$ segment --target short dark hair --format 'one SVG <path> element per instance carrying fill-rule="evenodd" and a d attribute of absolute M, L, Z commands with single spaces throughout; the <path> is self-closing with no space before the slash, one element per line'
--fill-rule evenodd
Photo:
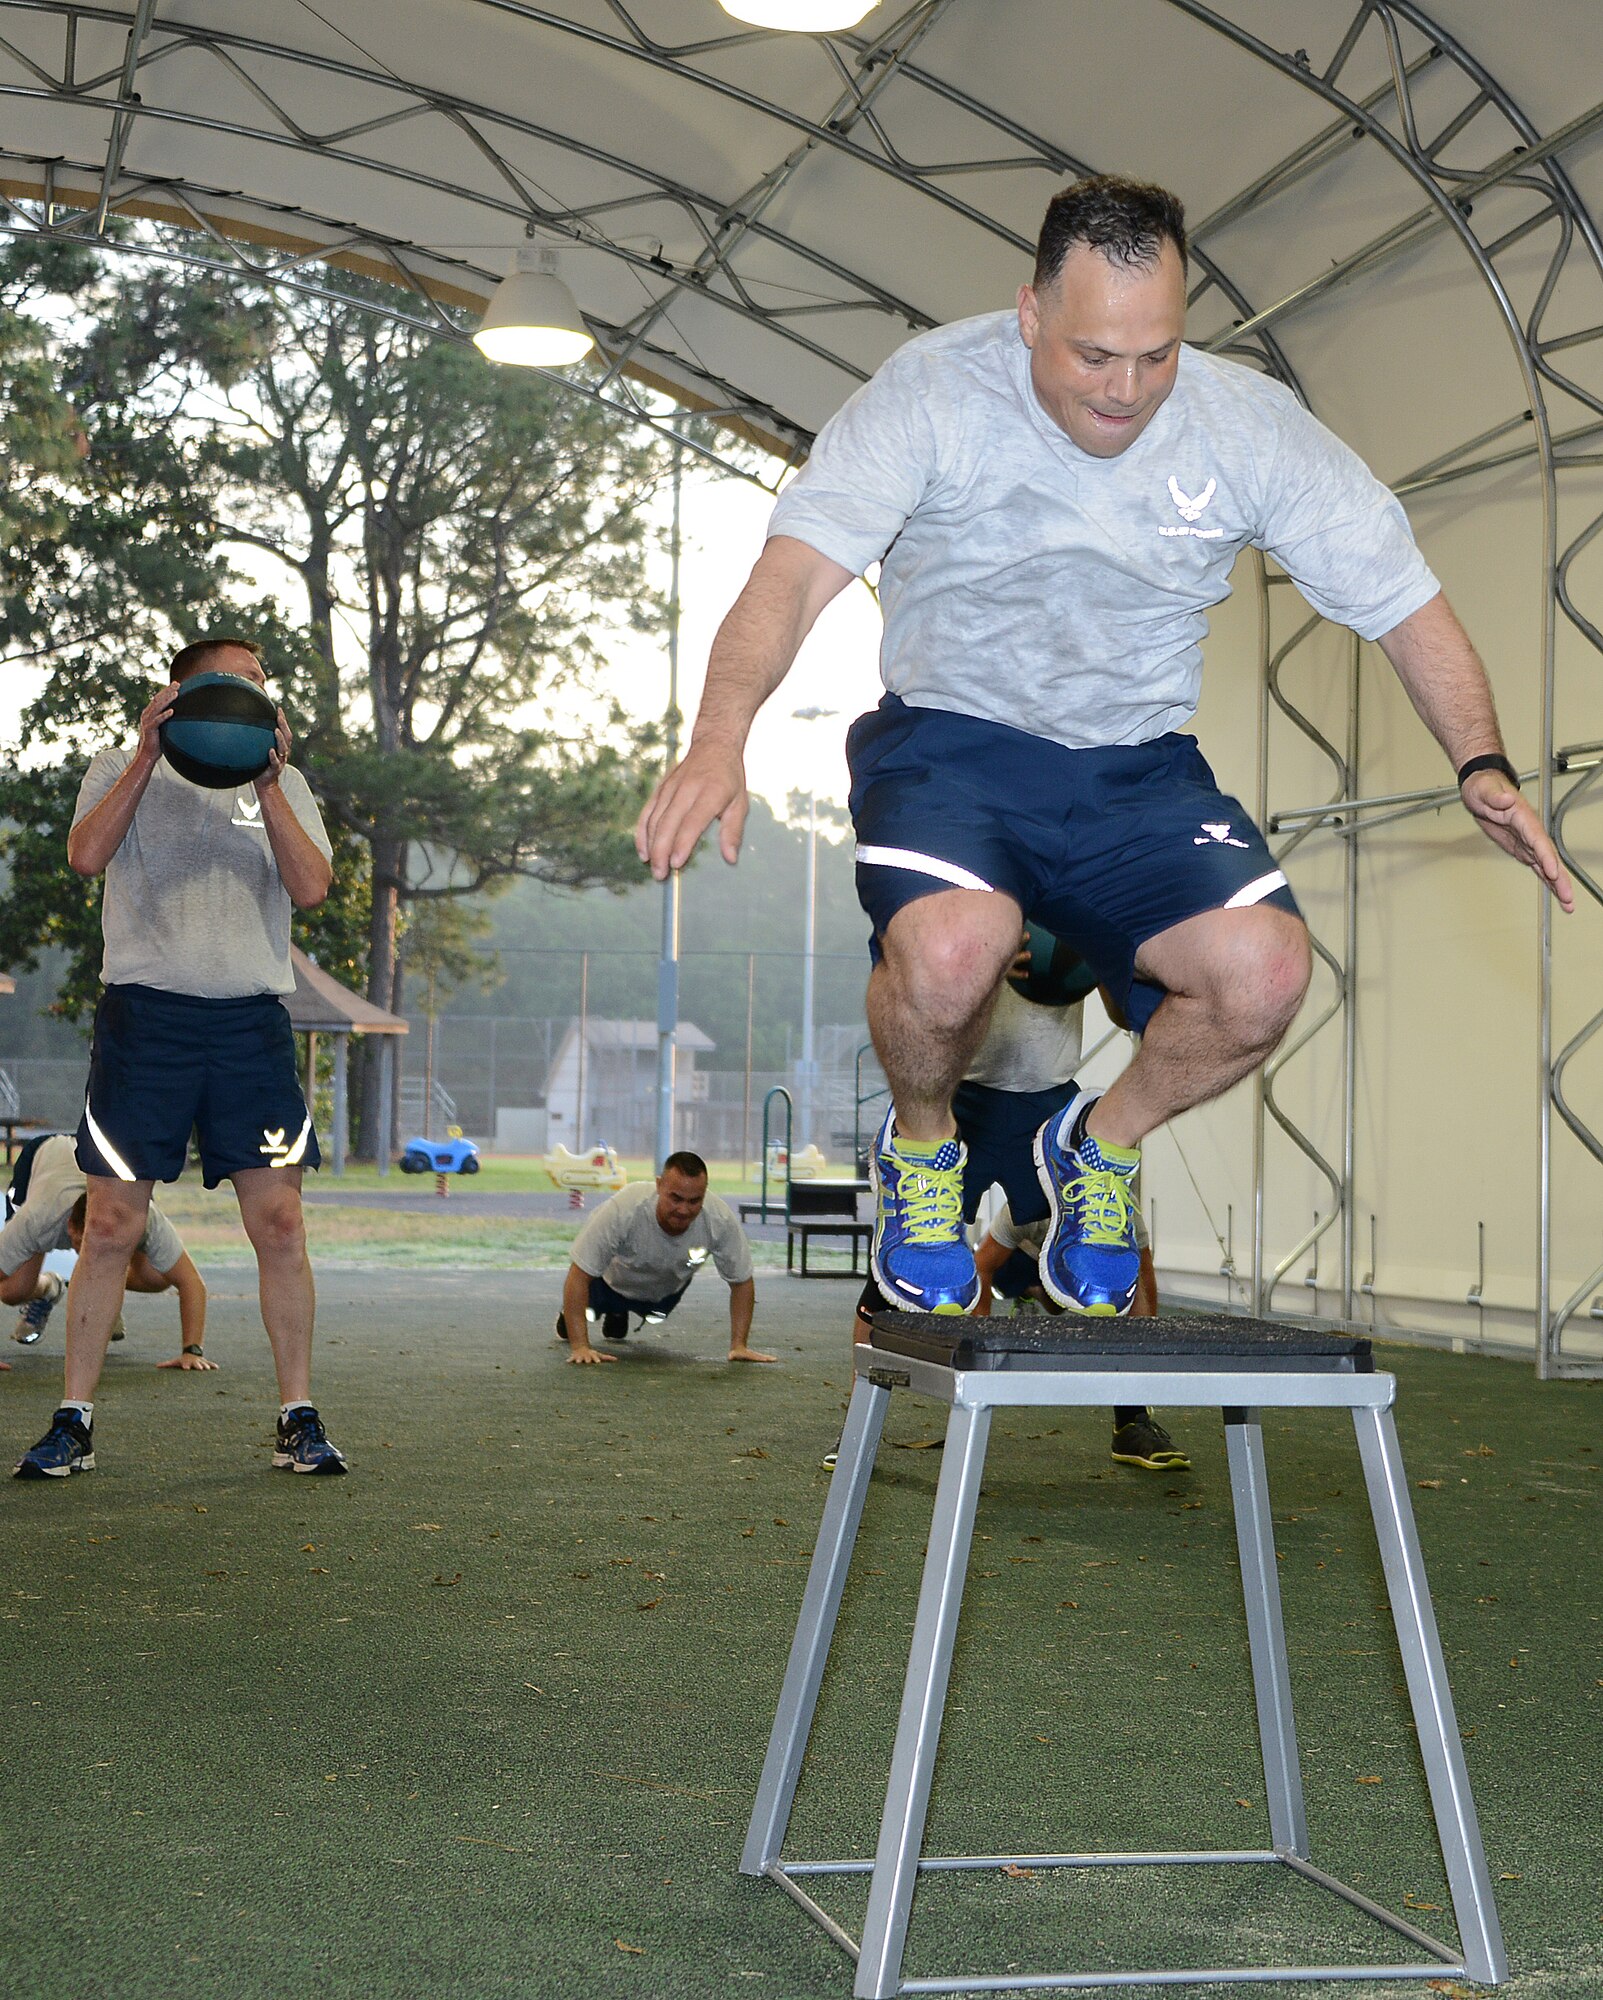
<path fill-rule="evenodd" d="M 686 1150 L 672 1152 L 664 1161 L 662 1172 L 675 1171 L 688 1178 L 708 1178 L 708 1169 L 704 1160 L 693 1152 Z"/>
<path fill-rule="evenodd" d="M 1077 244 L 1085 244 L 1116 264 L 1145 268 L 1156 264 L 1166 242 L 1175 245 L 1184 268 L 1188 253 L 1183 204 L 1177 196 L 1157 186 L 1106 174 L 1081 180 L 1056 195 L 1048 205 L 1038 240 L 1034 283 L 1039 288 L 1055 281 L 1070 250 Z"/>
<path fill-rule="evenodd" d="M 204 670 L 207 659 L 215 652 L 225 649 L 240 649 L 248 652 L 261 664 L 263 655 L 262 648 L 257 642 L 244 638 L 225 635 L 205 638 L 187 645 L 175 654 L 169 665 L 169 681 L 182 682 L 194 673 Z"/>

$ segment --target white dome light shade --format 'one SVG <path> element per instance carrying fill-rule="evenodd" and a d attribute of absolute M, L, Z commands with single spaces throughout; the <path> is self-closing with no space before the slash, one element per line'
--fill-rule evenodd
<path fill-rule="evenodd" d="M 721 0 L 724 11 L 734 18 L 756 26 L 800 33 L 821 33 L 838 32 L 856 25 L 873 8 L 874 0 L 811 0 Z"/>
<path fill-rule="evenodd" d="M 512 270 L 493 293 L 473 343 L 492 361 L 509 365 L 554 368 L 578 362 L 595 345 L 572 293 L 559 276 L 556 250 L 547 247 L 519 248 Z"/>

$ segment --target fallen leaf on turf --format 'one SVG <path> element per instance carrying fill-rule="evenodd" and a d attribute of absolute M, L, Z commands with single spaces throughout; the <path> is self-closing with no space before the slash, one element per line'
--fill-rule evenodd
<path fill-rule="evenodd" d="M 1238 1807 L 1245 1808 L 1252 1808 L 1254 1801 L 1249 1798 L 1239 1797 L 1234 1800 Z"/>
<path fill-rule="evenodd" d="M 637 1609 L 641 1611 L 649 1611 L 654 1609 L 664 1601 L 663 1597 L 660 1595 L 649 1600 L 637 1604 Z"/>
<path fill-rule="evenodd" d="M 1448 2000 L 1474 2000 L 1473 1990 L 1452 1981 L 1444 1980 L 1432 1980 L 1427 1982 L 1427 1989 L 1432 1992 L 1448 1996 Z"/>
<path fill-rule="evenodd" d="M 1382 1781 L 1382 1777 L 1378 1775 L 1358 1776 L 1355 1782 L 1362 1785 L 1379 1785 Z"/>
<path fill-rule="evenodd" d="M 634 1955 L 646 1955 L 645 1948 L 628 1943 L 619 1938 L 614 1940 L 618 1949 L 622 1952 Z"/>
<path fill-rule="evenodd" d="M 762 1447 L 752 1447 L 739 1455 L 740 1457 L 767 1460 L 771 1455 Z"/>
<path fill-rule="evenodd" d="M 1034 1880 L 1037 1872 L 1013 1863 L 1007 1863 L 1002 1865 L 1001 1872 L 1010 1879 L 1021 1880 Z"/>
<path fill-rule="evenodd" d="M 1442 1488 L 1444 1482 L 1440 1479 L 1433 1479 L 1423 1478 L 1416 1481 L 1416 1485 L 1421 1488 L 1433 1490 L 1438 1490 Z"/>
<path fill-rule="evenodd" d="M 457 1572 L 448 1578 L 442 1574 L 436 1574 L 431 1581 L 433 1586 L 449 1588 L 454 1587 L 461 1582 L 462 1572 Z"/>
<path fill-rule="evenodd" d="M 429 1522 L 418 1522 L 410 1525 L 414 1531 L 439 1531 L 444 1524 Z"/>
<path fill-rule="evenodd" d="M 1499 1879 L 1506 1881 L 1518 1881 L 1522 1879 L 1521 1875 L 1517 1873 L 1505 1872 L 1501 1874 Z"/>
<path fill-rule="evenodd" d="M 1080 1607 L 1077 1600 L 1061 1600 L 1057 1608 L 1079 1609 Z"/>
<path fill-rule="evenodd" d="M 312 1543 L 302 1545 L 302 1552 L 316 1552 L 316 1545 Z"/>
<path fill-rule="evenodd" d="M 1403 1899 L 1404 1906 L 1412 1910 L 1428 1912 L 1439 1912 L 1443 1906 L 1427 1901 L 1416 1900 L 1411 1893 L 1405 1892 Z"/>
<path fill-rule="evenodd" d="M 895 1448 L 911 1450 L 926 1450 L 937 1449 L 943 1444 L 944 1440 L 940 1438 L 907 1441 L 900 1443 Z"/>

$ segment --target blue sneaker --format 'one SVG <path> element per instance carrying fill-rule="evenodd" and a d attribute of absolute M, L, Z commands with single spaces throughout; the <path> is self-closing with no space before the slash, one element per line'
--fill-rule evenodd
<path fill-rule="evenodd" d="M 91 1430 L 76 1410 L 63 1407 L 55 1411 L 49 1431 L 16 1463 L 13 1476 L 20 1479 L 64 1478 L 75 1472 L 92 1470 L 95 1466 Z"/>
<path fill-rule="evenodd" d="M 274 1468 L 288 1468 L 299 1474 L 341 1475 L 347 1472 L 348 1466 L 343 1454 L 328 1439 L 321 1420 L 315 1408 L 307 1403 L 295 1407 L 279 1419 L 273 1462 Z"/>
<path fill-rule="evenodd" d="M 1141 1275 L 1131 1185 L 1140 1156 L 1124 1148 L 1103 1148 L 1088 1134 L 1075 1147 L 1071 1142 L 1075 1127 L 1099 1094 L 1082 1092 L 1059 1114 L 1042 1125 L 1034 1140 L 1037 1175 L 1050 1207 L 1050 1225 L 1039 1259 L 1039 1277 L 1048 1296 L 1065 1310 L 1091 1316 L 1117 1316 L 1129 1313 Z"/>
<path fill-rule="evenodd" d="M 887 1301 L 906 1312 L 960 1315 L 972 1312 L 981 1291 L 974 1259 L 964 1233 L 962 1179 L 965 1148 L 954 1138 L 929 1156 L 906 1155 L 899 1150 L 889 1111 L 871 1150 L 870 1169 L 876 1200 L 876 1220 L 871 1252 L 871 1274 Z"/>

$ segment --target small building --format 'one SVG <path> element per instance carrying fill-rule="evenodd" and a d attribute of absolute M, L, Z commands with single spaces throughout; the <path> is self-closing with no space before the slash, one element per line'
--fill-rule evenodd
<path fill-rule="evenodd" d="M 571 1022 L 557 1047 L 546 1084 L 548 1144 L 562 1143 L 572 1151 L 588 1143 L 608 1143 L 621 1153 L 652 1153 L 655 1142 L 658 1032 L 654 1021 L 589 1018 Z M 704 1103 L 707 1093 L 707 1074 L 697 1068 L 697 1058 L 714 1052 L 716 1044 L 693 1023 L 681 1020 L 677 1025 L 676 1107 Z"/>

